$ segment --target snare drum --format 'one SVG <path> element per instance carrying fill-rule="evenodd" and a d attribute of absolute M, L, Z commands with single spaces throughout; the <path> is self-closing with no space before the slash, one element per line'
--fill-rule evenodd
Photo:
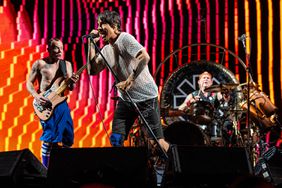
<path fill-rule="evenodd" d="M 197 124 L 202 124 L 207 125 L 211 123 L 213 119 L 213 115 L 214 111 L 213 105 L 209 102 L 205 101 L 197 101 L 193 103 L 192 103 L 189 108 L 188 115 L 190 115 L 192 121 Z"/>

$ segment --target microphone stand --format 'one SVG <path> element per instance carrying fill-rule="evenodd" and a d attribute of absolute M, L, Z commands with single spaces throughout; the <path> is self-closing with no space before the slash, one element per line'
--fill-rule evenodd
<path fill-rule="evenodd" d="M 126 90 L 122 91 L 124 92 L 134 107 L 135 109 L 138 113 L 141 119 L 145 125 L 148 131 L 153 138 L 157 144 L 158 147 L 162 153 L 166 160 L 168 160 L 168 156 L 167 154 L 161 146 L 152 130 L 148 124 L 148 123 L 145 119 L 135 102 L 134 102 L 129 94 Z M 105 64 L 112 74 L 113 75 L 116 82 L 119 83 L 120 81 L 117 75 L 113 70 L 101 52 L 101 51 L 95 42 L 94 43 L 94 38 L 91 36 L 89 36 L 90 42 L 95 46 L 95 50 L 100 54 L 103 59 Z"/>
<path fill-rule="evenodd" d="M 251 154 L 253 153 L 252 149 L 253 151 L 252 144 L 250 147 L 250 142 L 252 142 L 251 136 L 250 117 L 250 82 L 253 82 L 253 79 L 251 75 L 250 68 L 250 54 L 248 54 L 246 47 L 246 37 L 244 33 L 240 38 L 242 39 L 238 39 L 242 42 L 244 49 L 244 50 L 246 57 L 247 62 L 246 66 L 246 70 L 247 78 L 246 76 L 247 86 L 247 112 L 246 123 L 248 139 L 248 146 L 249 154 Z M 251 157 L 252 163 L 254 166 L 255 161 L 252 160 L 254 160 L 252 156 Z M 251 42 L 250 43 L 251 45 Z"/>

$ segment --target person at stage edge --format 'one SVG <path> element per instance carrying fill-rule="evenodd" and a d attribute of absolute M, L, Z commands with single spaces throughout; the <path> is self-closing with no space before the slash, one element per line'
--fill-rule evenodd
<path fill-rule="evenodd" d="M 68 86 L 67 90 L 72 90 L 74 87 L 74 83 L 78 81 L 78 77 L 75 73 L 74 75 L 71 62 L 62 59 L 63 57 L 63 43 L 57 38 L 53 38 L 49 40 L 47 49 L 49 55 L 42 59 L 36 60 L 33 64 L 27 80 L 26 85 L 28 92 L 34 97 L 34 101 L 38 104 L 45 106 L 50 105 L 49 99 L 45 97 L 40 94 L 45 92 L 52 87 L 56 86 L 55 83 L 69 78 L 72 80 Z M 64 101 L 58 104 L 53 110 L 51 117 L 45 121 L 40 119 L 40 122 L 42 126 L 43 132 L 40 138 L 42 142 L 41 154 L 42 156 L 42 162 L 45 167 L 48 168 L 50 154 L 52 147 L 71 147 L 74 141 L 73 122 L 70 114 L 70 110 L 65 99 Z"/>
<path fill-rule="evenodd" d="M 106 10 L 98 15 L 98 30 L 92 29 L 91 34 L 98 35 L 94 40 L 94 42 L 98 42 L 102 38 L 105 44 L 101 52 L 117 76 L 120 82 L 115 85 L 118 88 L 119 98 L 114 114 L 112 125 L 112 132 L 110 139 L 112 146 L 123 146 L 124 142 L 127 138 L 130 129 L 139 115 L 124 92 L 126 89 L 133 101 L 138 107 L 150 127 L 157 138 L 160 145 L 166 152 L 170 145 L 165 141 L 160 120 L 160 114 L 158 100 L 158 88 L 148 68 L 148 64 L 150 57 L 145 49 L 133 36 L 128 33 L 120 31 L 121 22 L 119 14 L 114 11 L 110 11 Z M 100 54 L 97 54 L 93 44 L 91 44 L 90 57 L 90 65 L 87 67 L 90 75 L 96 75 L 106 67 L 105 63 Z M 149 133 L 149 140 L 154 143 L 153 138 Z"/>

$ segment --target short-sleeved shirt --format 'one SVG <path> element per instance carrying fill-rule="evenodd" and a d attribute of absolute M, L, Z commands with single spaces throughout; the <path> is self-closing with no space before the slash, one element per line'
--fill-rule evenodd
<path fill-rule="evenodd" d="M 139 61 L 135 58 L 140 51 L 144 48 L 133 36 L 122 31 L 113 45 L 109 44 L 105 45 L 101 51 L 103 55 L 111 67 L 118 77 L 119 81 L 125 81 L 134 70 L 136 70 Z M 146 65 L 142 72 L 138 76 L 133 83 L 132 87 L 127 91 L 134 102 L 140 102 L 148 100 L 154 98 L 158 96 L 158 89 L 156 84 L 151 74 L 150 74 L 148 66 Z M 119 91 L 119 95 L 124 101 L 129 101 L 128 97 L 121 91 Z"/>

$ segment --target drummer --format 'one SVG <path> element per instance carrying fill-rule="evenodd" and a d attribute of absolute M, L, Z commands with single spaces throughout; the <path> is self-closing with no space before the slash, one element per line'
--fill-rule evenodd
<path fill-rule="evenodd" d="M 197 101 L 205 101 L 210 103 L 214 106 L 217 101 L 222 101 L 223 103 L 223 105 L 228 105 L 228 101 L 230 100 L 230 95 L 227 93 L 222 94 L 221 92 L 209 92 L 205 91 L 205 89 L 210 87 L 213 83 L 213 77 L 211 73 L 206 71 L 202 73 L 199 76 L 198 85 L 199 83 L 199 90 L 197 90 L 191 93 L 187 96 L 185 100 L 178 108 L 180 110 L 187 111 L 192 103 L 196 102 Z"/>
<path fill-rule="evenodd" d="M 229 91 L 213 92 L 205 91 L 205 89 L 211 87 L 213 83 L 213 77 L 211 73 L 206 71 L 199 75 L 198 86 L 199 84 L 199 90 L 197 90 L 191 93 L 187 96 L 185 100 L 178 108 L 178 109 L 187 112 L 185 113 L 189 113 L 190 107 L 192 105 L 198 101 L 203 101 L 207 102 L 211 104 L 213 108 L 219 111 L 219 109 L 227 109 L 228 107 L 228 103 L 230 99 Z M 225 122 L 219 122 L 220 120 L 225 118 L 219 117 L 221 118 L 216 118 L 210 122 L 211 128 L 210 132 L 210 136 L 213 137 L 221 136 L 222 133 L 225 138 L 226 142 L 230 142 L 231 140 L 230 136 L 226 134 L 228 134 L 229 130 L 232 130 L 233 123 L 232 123 L 231 119 L 227 117 L 224 121 Z M 223 125 L 222 129 L 223 133 L 219 130 L 219 124 L 223 124 Z M 221 115 L 225 117 L 225 114 Z"/>

